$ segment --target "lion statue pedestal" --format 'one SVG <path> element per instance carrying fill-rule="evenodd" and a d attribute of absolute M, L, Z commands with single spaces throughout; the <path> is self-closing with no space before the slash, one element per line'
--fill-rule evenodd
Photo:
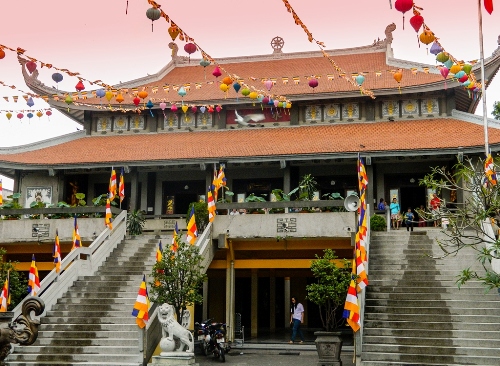
<path fill-rule="evenodd" d="M 175 309 L 171 304 L 164 303 L 159 307 L 158 314 L 158 318 L 162 328 L 162 338 L 160 342 L 160 347 L 162 351 L 159 356 L 153 356 L 153 360 L 152 365 L 184 366 L 184 365 L 199 366 L 195 363 L 194 350 L 194 338 L 192 333 L 185 328 L 189 325 L 190 316 L 189 312 L 183 315 L 182 325 L 177 322 L 175 318 Z"/>

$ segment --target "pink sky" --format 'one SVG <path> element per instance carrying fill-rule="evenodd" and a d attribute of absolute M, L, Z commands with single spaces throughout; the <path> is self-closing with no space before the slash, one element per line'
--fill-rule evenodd
<path fill-rule="evenodd" d="M 80 72 L 83 77 L 90 80 L 100 79 L 110 84 L 126 81 L 157 72 L 170 61 L 169 36 L 167 32 L 169 24 L 162 19 L 154 22 L 154 32 L 151 32 L 151 21 L 144 15 L 150 6 L 146 0 L 129 0 L 128 15 L 125 14 L 126 0 L 93 0 L 79 1 L 46 0 L 24 2 L 22 6 L 16 1 L 4 1 L 1 6 L 0 43 L 13 48 L 22 47 L 28 55 L 58 67 Z M 318 50 L 317 45 L 309 43 L 303 30 L 296 25 L 281 0 L 185 0 L 181 1 L 159 0 L 163 10 L 213 58 L 271 53 L 270 40 L 279 35 L 285 39 L 284 52 Z M 389 6 L 389 0 L 288 0 L 317 40 L 323 41 L 328 49 L 354 47 L 370 44 L 377 38 L 385 38 L 384 30 L 392 21 L 397 25 L 393 43 L 394 57 L 435 65 L 434 56 L 427 53 L 423 44 L 419 49 L 415 32 L 408 21 L 412 14 L 406 12 L 405 29 L 402 29 L 402 14 Z M 435 0 L 416 0 L 415 4 L 425 9 L 422 13 L 426 23 L 435 33 L 446 50 L 458 58 L 466 61 L 479 58 L 477 1 Z M 15 116 L 9 122 L 2 111 L 0 117 L 1 135 L 0 146 L 20 145 L 76 131 L 76 124 L 55 112 L 50 119 L 34 117 L 29 124 L 26 117 L 20 122 Z M 494 0 L 495 9 L 492 16 L 483 11 L 484 56 L 489 57 L 497 47 L 497 39 L 500 34 L 500 0 Z M 0 81 L 27 91 L 15 54 L 6 50 L 7 55 L 0 63 Z M 487 107 L 490 112 L 494 101 L 500 100 L 500 76 L 496 77 L 488 90 Z M 0 110 L 28 108 L 22 99 L 17 105 L 0 98 Z M 59 88 L 73 91 L 78 79 L 65 76 L 65 80 L 59 84 Z M 40 72 L 40 79 L 48 85 L 54 85 L 50 77 L 53 72 L 45 69 Z M 0 97 L 22 94 L 0 85 Z M 35 109 L 49 107 L 43 101 L 35 100 Z M 339 65 L 348 73 L 363 70 L 350 70 L 348 65 Z M 197 53 L 191 56 L 199 59 L 201 54 Z M 482 107 L 475 112 L 482 115 Z"/>

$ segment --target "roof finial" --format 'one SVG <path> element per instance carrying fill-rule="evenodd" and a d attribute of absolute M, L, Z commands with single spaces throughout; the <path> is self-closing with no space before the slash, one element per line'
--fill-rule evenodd
<path fill-rule="evenodd" d="M 271 42 L 271 46 L 274 50 L 273 53 L 282 53 L 282 49 L 284 45 L 284 39 L 281 37 L 277 36 L 273 38 Z"/>

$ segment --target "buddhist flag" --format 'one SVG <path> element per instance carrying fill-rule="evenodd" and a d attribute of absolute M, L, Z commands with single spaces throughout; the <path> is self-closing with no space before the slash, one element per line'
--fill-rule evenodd
<path fill-rule="evenodd" d="M 356 283 L 355 279 L 356 273 L 356 267 L 353 260 L 353 267 L 352 276 L 349 287 L 344 308 L 343 316 L 351 327 L 355 333 L 357 331 L 360 329 L 360 311 L 357 294 Z"/>
<path fill-rule="evenodd" d="M 74 221 L 74 226 L 72 238 L 73 245 L 71 250 L 82 247 L 81 246 L 81 239 L 78 228 L 77 219 L 76 215 L 75 214 Z"/>
<path fill-rule="evenodd" d="M 214 200 L 211 192 L 209 188 L 207 195 L 208 207 L 209 222 L 213 222 L 215 218 L 216 214 L 216 208 Z"/>
<path fill-rule="evenodd" d="M 161 262 L 162 258 L 162 251 L 163 253 L 162 244 L 160 240 L 158 246 L 156 253 L 156 260 L 157 262 Z"/>
<path fill-rule="evenodd" d="M 486 10 L 489 14 L 492 14 L 493 10 L 493 0 L 484 0 L 484 6 Z"/>
<path fill-rule="evenodd" d="M 120 203 L 122 202 L 125 197 L 125 191 L 124 174 L 124 170 L 122 166 L 120 174 L 119 187 L 119 191 Z"/>
<path fill-rule="evenodd" d="M 140 328 L 144 328 L 146 325 L 145 321 L 149 320 L 148 312 L 150 303 L 149 300 L 146 283 L 145 275 L 143 275 L 143 279 L 139 289 L 136 301 L 132 312 L 132 316 L 136 317 L 136 323 Z"/>
<path fill-rule="evenodd" d="M 4 204 L 3 203 L 3 191 L 2 184 L 2 180 L 0 180 L 0 205 Z"/>
<path fill-rule="evenodd" d="M 223 186 L 226 186 L 226 180 L 227 182 L 225 175 L 224 169 L 224 165 L 222 164 L 221 163 L 219 170 L 219 172 L 217 178 L 219 185 L 218 189 L 219 188 Z"/>
<path fill-rule="evenodd" d="M 360 202 L 359 206 L 358 225 L 355 240 L 355 256 L 357 280 L 357 288 L 358 292 L 362 291 L 368 284 L 368 279 L 365 267 L 365 263 L 367 262 L 366 243 L 367 237 L 367 217 L 366 212 L 367 208 L 366 199 L 366 191 L 368 184 L 368 179 L 363 160 L 359 155 L 358 157 L 358 165 L 357 169 L 358 171 L 359 193 Z"/>
<path fill-rule="evenodd" d="M 186 241 L 190 243 L 190 244 L 194 244 L 195 243 L 198 236 L 197 228 L 195 218 L 194 206 L 193 205 L 191 211 L 190 215 L 190 219 L 187 226 L 187 230 Z"/>
<path fill-rule="evenodd" d="M 28 287 L 28 294 L 32 296 L 36 296 L 38 293 L 40 289 L 40 282 L 34 254 L 32 256 L 32 260 L 29 274 Z"/>
<path fill-rule="evenodd" d="M 170 249 L 174 252 L 176 252 L 178 248 L 179 244 L 178 241 L 179 231 L 177 222 L 176 221 L 174 231 L 173 233 L 172 244 Z"/>
<path fill-rule="evenodd" d="M 54 263 L 56 271 L 56 273 L 59 273 L 60 272 L 61 264 L 61 252 L 59 239 L 58 234 L 58 230 L 56 230 L 56 234 L 54 244 L 53 253 Z"/>
<path fill-rule="evenodd" d="M 110 204 L 110 199 L 108 198 L 106 203 L 105 220 L 105 226 L 106 226 L 111 230 L 113 229 L 112 222 L 112 216 Z"/>
<path fill-rule="evenodd" d="M 113 201 L 116 195 L 117 188 L 116 187 L 117 182 L 116 179 L 116 172 L 112 166 L 111 177 L 110 176 L 109 190 L 109 197 L 110 201 Z"/>
<path fill-rule="evenodd" d="M 497 183 L 497 179 L 495 171 L 494 161 L 491 155 L 492 154 L 488 154 L 484 164 L 485 168 L 485 174 L 487 178 L 489 183 L 492 185 L 496 185 Z"/>
<path fill-rule="evenodd" d="M 219 186 L 217 170 L 214 164 L 214 175 L 212 185 L 213 196 L 215 201 L 217 202 L 218 196 L 218 188 Z"/>
<path fill-rule="evenodd" d="M 10 273 L 8 271 L 7 277 L 4 283 L 0 296 L 0 312 L 5 312 L 8 310 L 8 306 L 10 303 L 10 296 L 9 277 Z"/>

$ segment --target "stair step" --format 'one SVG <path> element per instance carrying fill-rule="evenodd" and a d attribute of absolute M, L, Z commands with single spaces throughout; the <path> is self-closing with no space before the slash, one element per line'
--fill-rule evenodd
<path fill-rule="evenodd" d="M 373 307 L 399 307 L 408 308 L 414 306 L 420 308 L 430 305 L 428 299 L 420 299 L 418 296 L 414 299 L 409 299 L 405 296 L 403 296 L 399 299 L 392 298 L 388 299 L 381 299 L 367 298 L 365 302 L 365 312 L 370 312 L 374 310 L 367 310 Z M 500 310 L 498 306 L 498 299 L 494 300 L 479 300 L 472 303 L 473 297 L 468 301 L 462 299 L 442 300 L 437 297 L 433 300 L 432 304 L 437 306 L 437 308 L 442 312 L 443 307 L 455 309 L 466 309 L 471 306 L 476 305 L 473 309 L 477 309 Z"/>
<path fill-rule="evenodd" d="M 9 356 L 8 362 L 9 366 L 15 364 L 10 360 L 15 354 L 16 362 L 21 362 L 25 361 L 32 362 L 38 362 L 43 361 L 48 362 L 52 362 L 52 365 L 58 364 L 62 361 L 67 362 L 79 362 L 87 364 L 87 362 L 112 362 L 117 365 L 124 365 L 128 363 L 134 365 L 142 365 L 141 354 L 137 355 L 115 353 L 111 346 L 110 353 L 105 354 L 89 353 L 66 353 L 66 352 L 57 354 L 45 353 L 34 353 L 30 354 L 24 353 L 17 353 L 19 348 L 24 348 L 20 347 L 16 349 L 14 354 Z"/>
<path fill-rule="evenodd" d="M 498 323 L 463 322 L 454 324 L 451 320 L 449 322 L 435 321 L 426 322 L 422 321 L 398 320 L 377 320 L 379 319 L 369 320 L 365 319 L 365 329 L 370 328 L 408 329 L 412 329 L 425 332 L 427 330 L 433 331 L 438 330 L 454 330 L 469 331 L 467 330 L 476 331 L 498 331 L 499 328 Z"/>
<path fill-rule="evenodd" d="M 401 337 L 369 336 L 365 334 L 363 336 L 363 349 L 369 344 L 374 345 L 387 344 L 405 346 L 426 346 L 437 347 L 441 345 L 469 348 L 469 347 L 480 348 L 500 348 L 500 340 L 496 339 L 488 339 L 476 338 L 478 339 L 464 338 L 438 337 L 431 337 L 426 334 L 420 334 L 420 338 L 418 335 Z"/>
<path fill-rule="evenodd" d="M 73 323 L 70 321 L 67 323 L 46 323 L 40 322 L 44 325 L 40 328 L 45 331 L 64 332 L 68 331 L 91 332 L 106 331 L 110 332 L 121 331 L 126 331 L 132 334 L 137 334 L 137 326 L 136 322 L 129 324 L 121 324 L 99 323 L 95 324 L 81 323 Z"/>
<path fill-rule="evenodd" d="M 365 353 L 370 353 L 375 351 L 383 353 L 396 353 L 402 355 L 413 353 L 421 354 L 417 360 L 421 360 L 426 357 L 454 357 L 465 356 L 469 357 L 473 356 L 478 358 L 483 357 L 490 357 L 496 359 L 500 362 L 500 349 L 496 348 L 474 347 L 455 347 L 447 344 L 448 340 L 444 339 L 440 339 L 433 345 L 413 345 L 409 346 L 396 344 L 363 344 L 363 356 Z"/>
<path fill-rule="evenodd" d="M 362 357 L 362 365 L 365 366 L 372 364 L 366 361 L 382 361 L 381 366 L 393 365 L 391 362 L 400 362 L 396 364 L 408 366 L 430 365 L 433 366 L 441 365 L 446 366 L 452 366 L 459 365 L 463 366 L 480 365 L 484 366 L 489 365 L 493 365 L 498 366 L 500 363 L 500 357 L 482 356 L 478 356 L 474 355 L 470 356 L 464 355 L 437 355 L 439 354 L 423 355 L 418 353 L 419 349 L 415 349 L 414 352 L 405 354 L 382 352 L 363 352 Z"/>
<path fill-rule="evenodd" d="M 68 318 L 77 319 L 84 318 L 90 320 L 94 318 L 102 319 L 100 318 L 104 317 L 107 319 L 112 319 L 113 323 L 117 318 L 123 318 L 132 317 L 131 314 L 133 307 L 133 303 L 128 310 L 122 310 L 118 311 L 116 310 L 110 311 L 102 310 L 98 307 L 94 307 L 95 311 L 48 311 L 46 315 L 47 318 L 51 318 L 55 317 L 60 318 Z"/>
<path fill-rule="evenodd" d="M 371 336 L 374 337 L 378 336 L 389 337 L 385 339 L 389 342 L 400 337 L 415 336 L 416 333 L 431 338 L 452 338 L 475 339 L 491 339 L 498 340 L 498 330 L 493 330 L 487 331 L 482 329 L 478 330 L 440 329 L 426 329 L 425 333 L 415 331 L 415 329 L 405 328 L 398 329 L 392 328 L 385 328 L 381 327 L 377 328 L 365 328 L 363 331 L 363 337 L 367 337 Z"/>
<path fill-rule="evenodd" d="M 83 330 L 73 331 L 69 330 L 63 331 L 47 330 L 39 331 L 39 336 L 37 341 L 43 341 L 72 339 L 78 339 L 83 340 L 89 338 L 93 340 L 102 339 L 100 340 L 115 339 L 127 340 L 131 339 L 137 342 L 137 334 L 128 330 L 105 330 L 87 331 Z M 43 329 L 47 328 L 44 325 Z"/>

